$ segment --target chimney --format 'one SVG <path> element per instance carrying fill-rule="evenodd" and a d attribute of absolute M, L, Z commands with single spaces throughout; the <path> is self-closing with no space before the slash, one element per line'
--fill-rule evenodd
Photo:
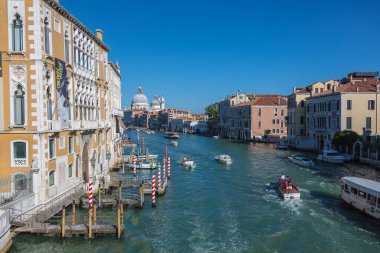
<path fill-rule="evenodd" d="M 96 34 L 97 38 L 101 41 L 103 41 L 103 31 L 100 29 L 96 29 Z"/>

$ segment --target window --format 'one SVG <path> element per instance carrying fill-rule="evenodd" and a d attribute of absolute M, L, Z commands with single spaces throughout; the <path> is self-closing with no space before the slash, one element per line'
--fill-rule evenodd
<path fill-rule="evenodd" d="M 376 200 L 377 200 L 376 196 L 374 196 L 370 194 L 368 194 L 367 197 L 367 203 L 371 205 L 372 206 L 376 206 Z"/>
<path fill-rule="evenodd" d="M 12 166 L 19 167 L 27 166 L 27 147 L 26 142 L 22 141 L 14 141 L 12 145 L 13 153 L 12 162 Z"/>
<path fill-rule="evenodd" d="M 275 133 L 275 129 L 272 129 L 272 133 Z"/>
<path fill-rule="evenodd" d="M 347 100 L 347 110 L 351 110 L 352 108 L 352 100 Z"/>
<path fill-rule="evenodd" d="M 50 34 L 49 21 L 48 17 L 45 17 L 44 24 L 44 41 L 45 49 L 45 53 L 49 55 L 51 54 L 50 45 Z"/>
<path fill-rule="evenodd" d="M 53 101 L 49 98 L 47 102 L 47 114 L 48 120 L 53 120 Z"/>
<path fill-rule="evenodd" d="M 55 185 L 55 171 L 51 171 L 49 174 L 49 185 L 50 187 Z"/>
<path fill-rule="evenodd" d="M 336 101 L 336 109 L 339 110 L 340 110 L 340 102 L 338 101 Z"/>
<path fill-rule="evenodd" d="M 358 191 L 356 188 L 352 187 L 351 188 L 351 192 L 353 195 L 357 195 Z"/>
<path fill-rule="evenodd" d="M 261 128 L 261 121 L 258 121 L 258 128 Z"/>
<path fill-rule="evenodd" d="M 23 23 L 19 15 L 17 13 L 12 23 L 12 51 L 17 52 L 23 51 Z"/>
<path fill-rule="evenodd" d="M 278 118 L 276 121 L 276 124 L 279 124 L 280 123 Z"/>
<path fill-rule="evenodd" d="M 366 129 L 371 130 L 371 117 L 366 117 Z"/>
<path fill-rule="evenodd" d="M 14 94 L 14 124 L 17 125 L 24 125 L 25 123 L 25 100 L 24 96 L 25 94 L 21 85 L 19 85 L 18 84 L 17 89 Z"/>
<path fill-rule="evenodd" d="M 272 124 L 275 124 L 275 119 L 273 119 L 272 122 Z"/>
<path fill-rule="evenodd" d="M 277 116 L 278 114 L 278 109 L 276 108 L 274 108 L 274 116 Z"/>
<path fill-rule="evenodd" d="M 68 168 L 69 170 L 68 171 L 69 175 L 68 175 L 70 179 L 72 176 L 72 164 L 70 164 Z"/>
<path fill-rule="evenodd" d="M 68 152 L 69 154 L 73 153 L 73 138 L 74 137 L 70 136 L 68 138 Z"/>
<path fill-rule="evenodd" d="M 65 33 L 64 48 L 65 46 L 65 60 L 68 65 L 70 62 L 70 40 L 69 35 L 67 30 Z"/>
<path fill-rule="evenodd" d="M 315 93 L 318 93 L 318 88 L 315 88 Z"/>
<path fill-rule="evenodd" d="M 281 128 L 283 128 L 284 123 L 285 122 L 281 121 Z"/>
<path fill-rule="evenodd" d="M 320 92 L 323 92 L 324 90 L 324 88 L 320 88 Z"/>
<path fill-rule="evenodd" d="M 55 157 L 55 140 L 53 139 L 49 139 L 49 158 L 51 159 Z"/>
<path fill-rule="evenodd" d="M 359 199 L 366 200 L 366 195 L 368 195 L 364 192 L 360 190 L 359 191 L 359 195 L 358 193 Z"/>
<path fill-rule="evenodd" d="M 304 124 L 304 116 L 300 116 L 300 124 Z"/>
<path fill-rule="evenodd" d="M 99 147 L 100 145 L 101 141 L 100 143 L 101 139 L 101 133 L 98 133 L 98 143 Z M 234 122 L 232 120 L 232 126 L 234 126 Z"/>
<path fill-rule="evenodd" d="M 303 107 L 305 106 L 305 101 L 302 100 L 300 104 L 302 108 Z"/>
<path fill-rule="evenodd" d="M 369 100 L 368 103 L 368 110 L 375 110 L 375 100 Z"/>
<path fill-rule="evenodd" d="M 279 129 L 276 129 L 276 133 L 279 133 Z"/>
<path fill-rule="evenodd" d="M 327 90 L 330 90 L 331 88 L 331 84 L 327 84 Z"/>
<path fill-rule="evenodd" d="M 284 111 L 285 110 L 281 109 L 281 116 L 284 116 Z"/>
<path fill-rule="evenodd" d="M 346 128 L 348 129 L 352 129 L 352 118 L 351 117 L 347 117 L 346 120 Z"/>
<path fill-rule="evenodd" d="M 260 107 L 258 110 L 258 116 L 261 116 L 262 110 Z"/>

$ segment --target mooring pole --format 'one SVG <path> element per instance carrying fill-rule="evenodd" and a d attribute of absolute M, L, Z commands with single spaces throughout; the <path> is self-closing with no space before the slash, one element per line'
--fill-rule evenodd
<path fill-rule="evenodd" d="M 89 210 L 89 214 L 88 227 L 89 231 L 88 229 L 88 236 L 90 241 L 92 238 L 92 207 L 90 207 Z"/>
<path fill-rule="evenodd" d="M 122 183 L 123 182 L 119 181 L 119 201 L 121 201 L 121 189 L 122 191 L 121 187 Z"/>
<path fill-rule="evenodd" d="M 122 174 L 125 175 L 125 162 L 124 157 L 123 155 L 122 162 Z"/>
<path fill-rule="evenodd" d="M 65 221 L 66 217 L 64 216 L 66 216 L 65 205 L 63 205 L 62 212 L 62 219 L 61 228 L 61 232 L 62 238 L 65 238 Z"/>
<path fill-rule="evenodd" d="M 121 224 L 120 220 L 121 216 L 120 218 L 120 202 L 118 203 L 117 214 L 117 236 L 119 240 L 121 237 L 121 228 L 120 224 L 121 226 L 120 222 Z"/>
<path fill-rule="evenodd" d="M 75 225 L 76 223 L 76 211 L 75 200 L 73 200 L 72 203 L 72 225 Z"/>

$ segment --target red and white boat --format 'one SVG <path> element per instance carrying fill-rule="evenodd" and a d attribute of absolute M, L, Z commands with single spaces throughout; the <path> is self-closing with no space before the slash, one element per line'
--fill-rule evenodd
<path fill-rule="evenodd" d="M 290 199 L 300 199 L 300 192 L 299 188 L 295 185 L 295 181 L 289 177 L 281 176 L 282 177 L 278 177 L 276 182 L 277 184 L 277 188 L 285 200 Z"/>

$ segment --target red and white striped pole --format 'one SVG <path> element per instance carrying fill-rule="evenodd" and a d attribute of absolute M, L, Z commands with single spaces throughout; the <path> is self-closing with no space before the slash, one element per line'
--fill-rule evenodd
<path fill-rule="evenodd" d="M 158 189 L 162 188 L 161 187 L 161 167 L 162 166 L 158 165 Z"/>
<path fill-rule="evenodd" d="M 155 197 L 156 199 L 156 186 L 155 182 L 156 178 L 155 180 L 155 175 L 152 175 L 152 207 L 155 207 L 156 206 L 155 201 L 156 201 Z"/>
<path fill-rule="evenodd" d="M 166 159 L 163 159 L 163 178 L 165 181 L 166 175 Z"/>
<path fill-rule="evenodd" d="M 89 182 L 89 194 L 88 192 L 89 196 L 88 195 L 89 202 L 89 208 L 92 208 L 93 204 L 93 193 L 92 182 Z"/>
<path fill-rule="evenodd" d="M 171 167 L 170 162 L 170 157 L 168 157 L 168 179 L 170 179 L 170 175 L 171 175 L 170 171 Z"/>
<path fill-rule="evenodd" d="M 136 175 L 136 159 L 137 161 L 136 156 L 133 156 L 133 164 L 134 166 L 133 171 L 135 177 Z"/>

